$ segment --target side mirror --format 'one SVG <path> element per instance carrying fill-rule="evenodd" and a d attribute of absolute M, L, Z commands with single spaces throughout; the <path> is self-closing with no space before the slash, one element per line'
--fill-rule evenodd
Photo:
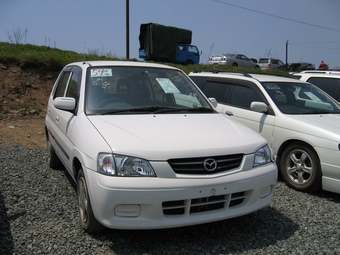
<path fill-rule="evenodd" d="M 216 99 L 214 98 L 209 98 L 209 100 L 215 109 L 217 107 L 217 103 L 218 104 Z"/>
<path fill-rule="evenodd" d="M 70 97 L 58 97 L 54 99 L 54 105 L 57 109 L 69 111 L 73 111 L 75 109 L 76 103 L 75 99 Z"/>
<path fill-rule="evenodd" d="M 268 112 L 268 108 L 267 104 L 266 104 L 263 102 L 257 102 L 255 101 L 251 103 L 250 108 L 252 110 L 257 112 L 264 113 Z"/>

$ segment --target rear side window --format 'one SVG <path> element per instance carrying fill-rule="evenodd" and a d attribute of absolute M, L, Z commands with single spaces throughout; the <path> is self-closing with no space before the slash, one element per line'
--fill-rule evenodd
<path fill-rule="evenodd" d="M 309 78 L 307 81 L 315 85 L 327 93 L 331 96 L 338 101 L 340 101 L 340 77 L 339 79 L 335 78 L 330 78 L 322 77 L 324 78 L 316 77 L 318 78 L 314 77 L 313 78 Z"/>

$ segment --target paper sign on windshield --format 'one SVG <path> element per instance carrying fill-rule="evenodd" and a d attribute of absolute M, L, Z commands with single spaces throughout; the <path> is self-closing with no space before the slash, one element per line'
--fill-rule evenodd
<path fill-rule="evenodd" d="M 108 68 L 110 69 L 101 68 L 99 69 L 91 69 L 91 77 L 108 77 L 112 76 L 112 69 Z"/>
<path fill-rule="evenodd" d="M 170 79 L 166 78 L 156 78 L 157 81 L 160 85 L 165 93 L 172 93 L 177 94 L 175 93 L 180 93 L 180 92 L 175 85 L 174 85 Z"/>

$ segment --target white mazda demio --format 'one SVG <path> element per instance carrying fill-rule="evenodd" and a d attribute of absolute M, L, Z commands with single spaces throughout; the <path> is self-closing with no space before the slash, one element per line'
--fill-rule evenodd
<path fill-rule="evenodd" d="M 110 61 L 73 62 L 64 67 L 56 81 L 49 98 L 46 119 L 46 134 L 50 167 L 55 168 L 63 165 L 77 183 L 77 192 L 80 221 L 83 228 L 90 233 L 102 230 L 106 227 L 117 229 L 149 229 L 179 227 L 216 221 L 248 214 L 267 206 L 271 203 L 277 178 L 277 168 L 273 160 L 273 155 L 265 139 L 248 128 L 216 112 L 212 104 L 180 69 L 164 65 L 136 62 Z"/>

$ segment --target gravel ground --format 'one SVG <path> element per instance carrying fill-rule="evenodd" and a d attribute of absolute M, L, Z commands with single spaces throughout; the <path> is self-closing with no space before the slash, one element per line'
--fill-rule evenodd
<path fill-rule="evenodd" d="M 273 203 L 268 207 L 252 214 L 245 216 L 220 222 L 176 229 L 135 231 L 129 230 L 108 230 L 96 235 L 88 235 L 80 228 L 77 211 L 75 186 L 64 170 L 53 170 L 47 167 L 45 150 L 41 148 L 30 149 L 18 146 L 6 147 L 0 143 L 0 254 L 130 254 L 152 255 L 165 254 L 200 254 L 204 255 L 221 254 L 340 254 L 340 195 L 323 191 L 312 194 L 300 193 L 286 187 L 284 183 L 279 181 L 277 186 Z"/>

